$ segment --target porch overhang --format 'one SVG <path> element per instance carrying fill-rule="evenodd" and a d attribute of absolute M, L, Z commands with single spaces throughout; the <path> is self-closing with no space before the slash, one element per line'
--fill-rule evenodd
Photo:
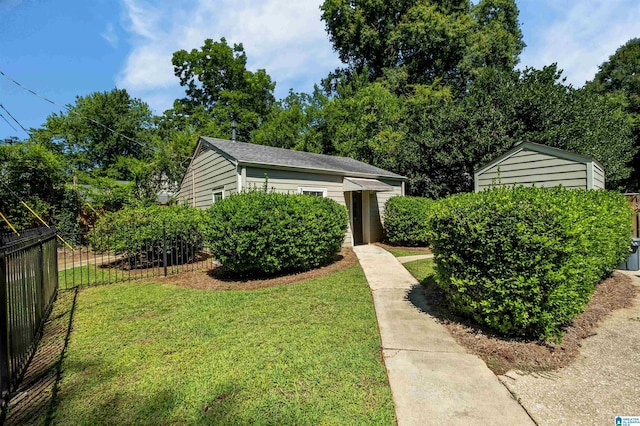
<path fill-rule="evenodd" d="M 394 190 L 393 186 L 387 184 L 375 179 L 361 178 L 345 177 L 343 183 L 344 192 L 353 191 L 362 191 L 385 192 L 392 191 Z"/>

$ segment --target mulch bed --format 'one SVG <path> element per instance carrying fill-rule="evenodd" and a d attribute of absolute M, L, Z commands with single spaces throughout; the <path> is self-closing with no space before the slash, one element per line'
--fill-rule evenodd
<path fill-rule="evenodd" d="M 434 309 L 434 314 L 447 328 L 456 340 L 470 352 L 481 357 L 495 374 L 502 374 L 513 369 L 525 372 L 535 372 L 555 370 L 567 365 L 578 355 L 583 339 L 597 334 L 597 325 L 613 311 L 622 308 L 630 307 L 639 291 L 629 277 L 616 272 L 612 277 L 605 280 L 599 284 L 584 312 L 580 315 L 567 327 L 561 343 L 557 343 L 508 339 L 496 336 L 478 326 L 456 316 L 448 310 L 441 293 L 427 284 L 425 292 L 429 303 Z"/>
<path fill-rule="evenodd" d="M 304 272 L 267 277 L 261 277 L 242 279 L 240 280 L 227 277 L 221 269 L 217 268 L 207 271 L 197 271 L 179 274 L 168 277 L 173 285 L 189 288 L 215 290 L 253 290 L 271 287 L 281 285 L 287 285 L 311 279 L 318 278 L 349 267 L 358 263 L 357 258 L 351 248 L 343 248 L 334 262 L 324 267 Z"/>

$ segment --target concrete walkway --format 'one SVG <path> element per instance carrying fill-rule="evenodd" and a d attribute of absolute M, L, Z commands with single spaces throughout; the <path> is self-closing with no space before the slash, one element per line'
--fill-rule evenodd
<path fill-rule="evenodd" d="M 383 355 L 394 400 L 398 425 L 534 425 L 533 421 L 497 378 L 477 356 L 469 354 L 452 338 L 446 329 L 427 313 L 429 308 L 415 278 L 389 253 L 376 245 L 366 245 L 353 248 L 371 288 L 382 341 Z"/>
<path fill-rule="evenodd" d="M 522 374 L 512 371 L 500 377 L 503 382 L 518 398 L 540 425 L 614 425 L 616 416 L 640 416 L 640 296 L 636 296 L 634 304 L 628 308 L 616 310 L 595 328 L 591 336 L 583 340 L 579 355 L 571 364 L 561 369 L 540 374 Z M 632 278 L 635 286 L 640 287 L 640 272 L 618 271 Z"/>

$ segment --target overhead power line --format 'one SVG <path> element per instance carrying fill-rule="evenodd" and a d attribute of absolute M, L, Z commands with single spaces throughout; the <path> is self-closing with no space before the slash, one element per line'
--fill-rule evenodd
<path fill-rule="evenodd" d="M 33 90 L 26 87 L 17 81 L 0 70 L 0 74 L 5 78 L 15 84 L 22 89 L 28 92 L 45 101 L 61 108 L 66 109 L 69 113 L 73 113 L 100 126 L 104 128 L 113 134 L 120 136 L 128 140 L 137 144 L 141 144 L 140 142 L 123 134 L 116 131 L 101 123 L 74 110 L 68 105 L 63 105 L 48 98 L 38 93 Z"/>
<path fill-rule="evenodd" d="M 6 112 L 22 129 L 25 133 L 30 136 L 30 132 L 27 130 L 26 129 L 5 107 L 1 102 L 0 104 L 0 108 Z"/>
<path fill-rule="evenodd" d="M 16 132 L 17 132 L 17 129 L 11 124 L 12 123 L 8 121 L 4 115 L 0 113 L 0 117 Z"/>

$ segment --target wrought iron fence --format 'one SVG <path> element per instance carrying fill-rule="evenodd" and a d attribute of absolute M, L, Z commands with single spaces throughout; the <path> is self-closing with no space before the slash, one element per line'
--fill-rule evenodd
<path fill-rule="evenodd" d="M 59 285 L 61 289 L 69 289 L 84 286 L 100 285 L 133 280 L 166 276 L 186 272 L 211 269 L 214 265 L 214 261 L 206 250 L 202 249 L 201 236 L 197 234 L 175 238 L 166 237 L 166 232 L 162 232 L 165 237 L 158 240 L 150 240 L 142 244 L 134 251 L 119 251 L 113 250 L 113 245 L 108 234 L 95 236 L 93 247 L 88 245 L 78 247 L 71 249 L 63 245 L 58 248 L 58 263 Z"/>
<path fill-rule="evenodd" d="M 18 383 L 37 345 L 40 331 L 48 315 L 57 293 L 58 283 L 57 251 L 56 230 L 44 228 L 26 231 L 19 236 L 6 235 L 0 236 L 0 387 L 3 398 Z"/>

